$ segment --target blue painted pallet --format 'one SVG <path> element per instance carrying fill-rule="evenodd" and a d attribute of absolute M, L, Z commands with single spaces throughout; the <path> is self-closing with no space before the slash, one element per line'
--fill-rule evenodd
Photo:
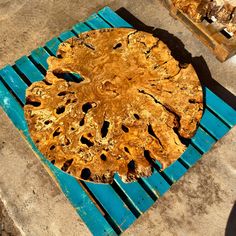
<path fill-rule="evenodd" d="M 46 160 L 40 152 L 36 148 L 29 135 L 28 129 L 24 118 L 23 109 L 25 102 L 25 89 L 32 83 L 36 81 L 42 80 L 48 67 L 47 62 L 47 58 L 51 55 L 55 55 L 59 44 L 63 41 L 80 33 L 94 29 L 113 27 L 132 27 L 129 23 L 124 20 L 108 7 L 105 7 L 96 14 L 91 15 L 86 21 L 75 25 L 71 30 L 63 32 L 60 36 L 49 41 L 44 46 L 33 50 L 29 56 L 24 56 L 15 62 L 13 66 L 8 65 L 0 70 L 0 105 L 15 125 L 25 137 L 36 153 L 41 159 L 45 165 L 47 165 L 54 175 L 62 190 L 90 230 L 95 235 L 119 235 L 126 229 L 160 197 L 169 189 L 171 185 L 183 176 L 187 171 L 191 167 L 222 137 L 236 124 L 236 111 L 228 105 L 217 96 L 208 88 L 204 87 L 206 106 L 204 114 L 199 127 L 188 148 L 182 156 L 174 163 L 162 172 L 159 172 L 159 167 L 157 162 L 152 177 L 140 179 L 138 182 L 127 184 L 123 183 L 118 176 L 115 176 L 115 182 L 111 185 L 101 185 L 79 181 L 59 170 Z"/>

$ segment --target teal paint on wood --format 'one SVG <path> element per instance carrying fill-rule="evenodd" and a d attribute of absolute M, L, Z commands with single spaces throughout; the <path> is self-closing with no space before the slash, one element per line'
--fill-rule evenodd
<path fill-rule="evenodd" d="M 117 184 L 123 191 L 128 197 L 128 198 L 139 212 L 139 213 L 143 213 L 148 209 L 149 209 L 154 202 L 144 189 L 140 186 L 140 184 L 136 182 L 130 183 L 124 183 L 116 173 L 115 178 L 115 180 Z"/>
<path fill-rule="evenodd" d="M 122 231 L 128 228 L 136 219 L 132 212 L 128 209 L 124 202 L 121 199 L 118 194 L 114 191 L 110 185 L 104 184 L 100 184 L 85 182 L 85 183 L 90 190 L 108 213 L 111 217 L 116 223 L 121 230 Z"/>
<path fill-rule="evenodd" d="M 188 167 L 192 167 L 201 157 L 201 154 L 190 144 L 187 149 L 182 155 L 180 158 Z"/>
<path fill-rule="evenodd" d="M 87 18 L 85 22 L 92 28 L 95 29 L 110 28 L 111 28 L 111 26 L 103 20 L 96 14 L 91 15 L 89 18 Z"/>
<path fill-rule="evenodd" d="M 52 39 L 45 44 L 45 48 L 49 50 L 52 55 L 56 55 L 58 48 L 58 47 L 61 42 L 56 38 L 54 38 Z"/>
<path fill-rule="evenodd" d="M 11 94 L 6 88 L 0 80 L 0 104 L 3 109 L 8 116 L 12 121 L 17 128 L 24 133 L 27 132 L 28 129 L 26 124 L 24 120 L 24 114 L 19 104 Z"/>
<path fill-rule="evenodd" d="M 147 185 L 154 195 L 158 198 L 163 195 L 164 195 L 165 191 L 166 193 L 170 187 L 170 186 L 167 182 L 161 175 L 158 171 L 154 169 L 153 173 L 150 177 L 146 178 L 142 178 L 142 181 Z"/>
<path fill-rule="evenodd" d="M 223 137 L 230 129 L 229 127 L 228 127 L 220 120 L 215 116 L 207 109 L 205 109 L 203 116 L 200 122 L 201 125 L 205 128 L 206 128 L 209 133 L 218 140 L 219 139 Z"/>
<path fill-rule="evenodd" d="M 187 171 L 187 169 L 177 160 L 163 171 L 173 183 L 180 179 Z"/>
<path fill-rule="evenodd" d="M 109 7 L 105 7 L 99 11 L 98 14 L 100 16 L 105 20 L 111 25 L 114 27 L 121 27 L 128 28 L 132 27 L 132 26 L 117 14 Z"/>
<path fill-rule="evenodd" d="M 76 35 L 69 30 L 67 31 L 66 31 L 60 34 L 60 36 L 58 38 L 62 41 L 64 41 L 72 37 L 76 37 L 74 36 Z"/>
<path fill-rule="evenodd" d="M 27 87 L 27 85 L 25 83 L 11 66 L 8 65 L 1 70 L 0 71 L 0 75 L 5 82 L 18 97 L 20 101 L 24 104 L 25 102 L 25 90 Z"/>
<path fill-rule="evenodd" d="M 47 60 L 50 55 L 49 54 L 44 48 L 40 47 L 36 49 L 31 52 L 31 56 L 37 64 L 42 66 L 45 71 L 48 70 L 48 65 Z"/>
<path fill-rule="evenodd" d="M 204 153 L 205 153 L 210 150 L 210 149 L 215 143 L 217 141 L 208 134 L 200 127 L 198 127 L 197 131 L 193 138 L 191 139 L 193 144 L 194 144 Z"/>
<path fill-rule="evenodd" d="M 205 88 L 206 96 L 206 101 L 207 107 L 208 107 L 213 111 L 223 120 L 231 127 L 233 127 L 235 124 L 236 126 L 236 110 L 235 110 L 227 104 L 210 90 L 211 89 Z"/>
<path fill-rule="evenodd" d="M 21 73 L 25 75 L 31 83 L 42 80 L 44 76 L 40 72 L 35 66 L 28 58 L 29 57 L 23 56 L 22 58 L 18 59 L 15 63 L 15 64 L 17 67 L 21 72 Z"/>
<path fill-rule="evenodd" d="M 72 30 L 77 34 L 78 34 L 89 31 L 92 29 L 90 28 L 86 25 L 83 23 L 81 22 L 73 26 Z"/>

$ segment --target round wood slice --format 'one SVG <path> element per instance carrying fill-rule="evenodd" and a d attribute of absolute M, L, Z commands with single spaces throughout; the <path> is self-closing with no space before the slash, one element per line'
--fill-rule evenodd
<path fill-rule="evenodd" d="M 173 58 L 170 51 L 164 43 L 150 34 L 132 29 L 117 28 L 97 30 L 87 32 L 63 42 L 59 47 L 57 57 L 52 57 L 48 59 L 49 68 L 44 80 L 33 84 L 27 89 L 26 96 L 25 115 L 32 139 L 44 156 L 60 169 L 80 179 L 97 182 L 106 183 L 112 182 L 115 172 L 119 174 L 123 181 L 129 182 L 141 177 L 150 176 L 152 172 L 151 162 L 156 159 L 164 169 L 180 157 L 186 148 L 186 140 L 192 137 L 196 130 L 203 111 L 203 97 L 201 85 L 192 65 L 180 66 L 178 61 Z M 80 73 L 81 79 L 75 76 Z"/>

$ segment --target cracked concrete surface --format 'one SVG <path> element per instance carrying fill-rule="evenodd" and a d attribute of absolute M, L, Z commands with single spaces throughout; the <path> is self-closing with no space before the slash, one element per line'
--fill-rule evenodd
<path fill-rule="evenodd" d="M 68 29 L 74 24 L 84 19 L 92 13 L 107 5 L 111 6 L 115 10 L 124 7 L 146 25 L 156 28 L 156 33 L 173 51 L 175 57 L 192 62 L 201 77 L 202 82 L 207 84 L 231 104 L 235 107 L 236 81 L 236 56 L 233 57 L 223 64 L 217 61 L 207 48 L 200 42 L 179 22 L 170 17 L 166 9 L 162 7 L 157 0 L 149 0 L 145 1 L 139 0 L 99 0 L 87 1 L 67 0 L 49 1 L 43 0 L 39 1 L 33 0 L 0 0 L 0 67 L 12 62 L 44 43 L 61 32 Z M 236 132 L 235 127 L 228 135 L 218 142 L 210 152 L 176 184 L 172 188 L 163 198 L 159 199 L 151 209 L 137 220 L 123 235 L 145 235 L 149 234 L 165 236 L 174 235 L 209 235 L 216 236 L 224 235 L 228 236 L 234 235 L 236 222 L 236 210 L 234 206 L 236 199 L 235 187 L 236 183 L 236 165 L 234 155 L 236 151 Z M 64 196 L 58 189 L 39 161 L 4 114 L 1 111 L 0 120 L 0 144 L 1 148 L 0 157 L 1 168 L 0 173 L 0 196 L 10 217 L 22 235 L 52 235 L 89 235 L 89 232 Z M 132 19 L 126 12 L 122 11 L 123 16 Z M 231 94 L 226 92 L 223 87 L 229 90 Z"/>

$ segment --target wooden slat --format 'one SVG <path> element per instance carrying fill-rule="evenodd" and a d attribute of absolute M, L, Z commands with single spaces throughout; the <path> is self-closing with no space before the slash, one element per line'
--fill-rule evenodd
<path fill-rule="evenodd" d="M 122 27 L 127 28 L 125 27 L 129 28 L 132 27 L 132 26 L 117 14 L 109 7 L 104 7 L 103 9 L 98 12 L 99 17 L 100 16 L 105 20 L 111 25 L 114 27 Z"/>
<path fill-rule="evenodd" d="M 8 116 L 12 121 L 17 128 L 18 129 L 24 133 L 26 133 L 28 129 L 26 123 L 24 119 L 24 113 L 20 105 L 16 100 L 6 88 L 0 80 L 0 104 L 3 109 Z"/>
<path fill-rule="evenodd" d="M 194 144 L 204 153 L 205 153 L 210 150 L 213 145 L 215 144 L 216 140 L 213 138 L 208 134 L 200 127 L 199 126 L 195 135 L 191 140 L 193 144 Z"/>
<path fill-rule="evenodd" d="M 40 47 L 36 49 L 31 52 L 31 56 L 37 64 L 42 66 L 46 72 L 47 69 L 48 71 L 48 66 L 47 59 L 50 55 L 49 54 L 44 48 Z"/>
<path fill-rule="evenodd" d="M 87 182 L 86 185 L 90 190 L 103 207 L 108 213 L 113 220 L 122 231 L 123 231 L 129 227 L 136 219 L 134 215 L 127 207 L 116 192 L 112 189 L 110 185 L 105 184 L 101 184 L 99 185 L 95 183 L 91 183 Z"/>
<path fill-rule="evenodd" d="M 188 167 L 192 167 L 201 157 L 202 155 L 190 144 L 187 149 L 182 155 L 180 158 Z"/>
<path fill-rule="evenodd" d="M 76 35 L 69 30 L 67 31 L 66 31 L 60 34 L 58 38 L 62 41 L 64 41 L 72 37 L 76 37 L 74 36 Z"/>
<path fill-rule="evenodd" d="M 233 127 L 235 124 L 236 126 L 236 110 L 235 110 L 227 104 L 221 99 L 217 96 L 210 90 L 206 87 L 205 89 L 206 95 L 206 101 L 207 107 L 208 107 L 214 112 L 231 127 Z"/>
<path fill-rule="evenodd" d="M 171 165 L 168 167 L 163 171 L 173 183 L 180 179 L 187 171 L 187 170 L 182 164 L 177 161 L 175 162 Z"/>
<path fill-rule="evenodd" d="M 90 28 L 86 25 L 83 23 L 81 22 L 73 26 L 72 30 L 77 34 L 78 34 L 89 31 L 90 30 L 92 29 Z"/>
<path fill-rule="evenodd" d="M 137 182 L 127 183 L 122 182 L 122 181 L 118 175 L 116 175 L 115 178 L 117 184 L 124 192 L 128 197 L 128 198 L 133 204 L 140 213 L 144 213 L 147 209 L 149 209 L 154 202 L 151 197 L 148 196 L 147 193 Z"/>
<path fill-rule="evenodd" d="M 220 120 L 215 116 L 207 109 L 205 109 L 203 116 L 200 122 L 201 125 L 214 137 L 218 140 L 219 139 L 223 137 L 230 129 L 229 127 L 228 127 Z"/>
<path fill-rule="evenodd" d="M 25 90 L 27 87 L 27 85 L 25 83 L 19 76 L 11 66 L 8 65 L 1 70 L 0 71 L 0 75 L 3 79 L 5 82 L 18 97 L 20 101 L 24 104 L 25 102 Z"/>
<path fill-rule="evenodd" d="M 93 14 L 89 17 L 87 18 L 85 22 L 93 29 L 111 28 L 111 26 L 107 23 L 95 13 L 96 14 Z"/>
<path fill-rule="evenodd" d="M 166 193 L 170 187 L 170 186 L 162 176 L 154 169 L 153 173 L 150 177 L 146 178 L 142 178 L 142 181 L 147 185 L 154 195 L 158 198 L 163 195 L 164 195 L 165 191 Z"/>
<path fill-rule="evenodd" d="M 44 76 L 26 56 L 23 56 L 15 62 L 15 64 L 17 67 L 21 72 L 21 73 L 25 75 L 31 83 L 42 80 Z"/>
<path fill-rule="evenodd" d="M 45 48 L 49 50 L 51 54 L 56 55 L 56 53 L 58 49 L 59 44 L 62 43 L 56 38 L 54 38 L 52 39 L 45 44 Z"/>

